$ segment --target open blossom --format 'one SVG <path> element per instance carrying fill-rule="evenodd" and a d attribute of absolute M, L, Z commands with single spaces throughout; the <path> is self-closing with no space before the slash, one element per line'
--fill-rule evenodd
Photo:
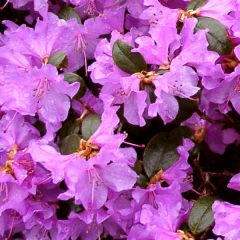
<path fill-rule="evenodd" d="M 21 8 L 25 6 L 30 3 L 31 5 L 33 2 L 34 8 L 34 10 L 38 12 L 42 15 L 45 15 L 47 13 L 48 7 L 48 0 L 10 0 L 11 4 L 12 3 L 14 8 Z"/>
<path fill-rule="evenodd" d="M 240 191 L 240 175 L 239 173 L 233 176 L 228 184 L 228 188 L 234 189 L 235 190 Z"/>
<path fill-rule="evenodd" d="M 190 127 L 192 129 L 195 142 L 200 143 L 204 141 L 206 141 L 211 151 L 221 154 L 223 154 L 226 148 L 229 144 L 239 140 L 239 135 L 236 131 L 236 130 L 231 128 L 223 129 L 224 125 L 222 123 L 214 124 L 209 121 L 206 119 L 202 118 L 196 113 L 194 113 L 189 119 L 184 122 L 183 121 L 183 125 Z M 221 120 L 223 116 L 215 113 L 210 113 L 209 115 L 212 119 Z"/>
<path fill-rule="evenodd" d="M 240 237 L 240 232 L 238 226 L 240 219 L 239 212 L 240 208 L 238 205 L 234 205 L 227 202 L 215 201 L 212 207 L 214 213 L 215 225 L 213 229 L 213 231 L 216 235 L 220 235 L 224 237 L 224 239 L 228 240 L 239 239 Z"/>
<path fill-rule="evenodd" d="M 228 76 L 226 76 L 225 80 L 220 83 L 217 87 L 211 90 L 207 91 L 205 95 L 208 100 L 212 102 L 217 103 L 219 106 L 220 111 L 224 113 L 228 112 L 230 110 L 228 106 L 229 103 L 231 102 L 232 105 L 237 112 L 240 113 L 239 96 L 240 98 L 239 89 L 239 76 L 240 68 L 236 67 L 234 72 Z"/>
<path fill-rule="evenodd" d="M 117 69 L 111 58 L 110 46 L 113 44 L 116 39 L 123 39 L 131 44 L 131 35 L 127 35 L 123 37 L 116 33 L 113 33 L 110 44 L 103 40 L 99 45 L 100 52 L 97 47 L 96 55 L 97 61 L 89 68 L 92 72 L 91 75 L 94 81 L 103 85 L 102 92 L 105 94 L 110 94 L 115 97 L 113 104 L 124 104 L 124 117 L 132 124 L 143 126 L 145 122 L 144 116 L 155 117 L 158 113 L 165 123 L 172 121 L 176 116 L 178 112 L 178 103 L 174 96 L 189 98 L 198 92 L 199 88 L 197 87 L 198 79 L 197 75 L 192 68 L 185 66 L 180 70 L 173 68 L 176 65 L 170 66 L 170 72 L 165 73 L 163 76 L 159 76 L 156 72 L 153 71 L 136 73 L 130 76 Z M 156 98 L 156 103 L 151 103 L 146 90 L 141 89 L 141 84 L 146 85 L 152 85 L 156 88 L 155 92 Z M 134 50 L 142 53 L 144 57 L 148 60 L 148 54 L 151 59 L 155 59 L 155 57 L 151 56 L 151 52 L 147 51 L 147 47 L 142 49 L 141 48 L 141 43 L 136 41 L 140 46 Z M 158 62 L 160 67 L 166 65 L 165 68 L 168 69 L 168 53 L 161 55 L 164 58 Z M 172 40 L 164 44 L 169 45 L 173 40 L 178 39 L 176 31 Z M 154 31 L 153 36 L 157 35 Z M 176 44 L 173 50 L 176 50 Z M 157 62 L 147 62 L 148 63 L 155 63 Z M 143 38 L 145 37 L 140 37 L 139 40 Z M 114 82 L 113 79 L 117 79 Z"/>
<path fill-rule="evenodd" d="M 76 204 L 83 204 L 85 209 L 97 209 L 103 206 L 107 199 L 110 190 L 118 192 L 132 188 L 136 181 L 137 176 L 133 170 L 128 165 L 127 160 L 123 160 L 123 156 L 119 148 L 126 136 L 122 134 L 116 134 L 115 136 L 113 131 L 119 121 L 116 115 L 116 111 L 118 107 L 113 108 L 107 107 L 102 116 L 102 121 L 97 131 L 86 141 L 81 139 L 79 151 L 70 155 L 62 155 L 49 145 L 41 144 L 37 142 L 33 143 L 30 147 L 30 152 L 34 160 L 43 164 L 43 166 L 51 172 L 53 181 L 55 183 L 65 180 L 68 190 L 60 195 L 59 198 L 65 200 L 75 197 Z"/>
<path fill-rule="evenodd" d="M 175 164 L 174 164 L 169 168 L 167 170 L 163 172 L 162 176 L 162 180 L 168 182 L 166 183 L 171 184 L 176 181 L 180 184 L 181 188 L 181 192 L 182 190 L 184 192 L 189 190 L 192 188 L 192 184 L 191 175 L 192 171 L 191 167 L 188 163 L 189 152 L 192 148 L 193 147 L 193 143 L 189 140 L 188 139 L 184 139 L 182 145 L 177 148 L 178 154 L 179 152 L 179 158 Z"/>
<path fill-rule="evenodd" d="M 134 223 L 130 231 L 128 238 L 132 240 L 139 239 L 149 239 L 153 240 L 157 239 L 162 238 L 170 240 L 181 240 L 185 233 L 182 231 L 177 231 L 186 217 L 189 210 L 189 205 L 183 200 L 179 191 L 181 187 L 176 183 L 175 183 L 167 188 L 156 188 L 154 194 L 152 194 L 152 198 L 154 201 L 154 205 L 148 203 L 150 202 L 143 203 L 141 209 L 135 214 L 135 218 Z"/>
<path fill-rule="evenodd" d="M 237 193 L 240 189 L 240 174 L 238 154 L 240 140 L 239 121 L 240 107 L 239 103 L 240 49 L 240 5 L 237 0 L 226 0 L 221 3 L 217 0 L 196 1 L 181 0 L 6 0 L 0 3 L 1 24 L 0 35 L 0 239 L 53 240 L 93 240 L 98 239 L 165 240 L 221 239 L 232 240 L 240 239 L 239 223 L 240 217 Z M 214 222 L 212 226 L 197 234 L 191 227 L 190 208 L 198 203 L 197 198 L 201 195 L 217 195 L 219 200 L 213 203 Z M 181 126 L 190 128 L 192 135 L 188 137 L 170 135 Z M 164 170 L 152 163 L 154 157 L 172 164 Z M 167 136 L 160 146 L 154 136 L 160 132 Z M 227 186 L 223 178 L 233 175 Z M 183 139 L 179 145 L 173 142 L 179 138 Z M 171 160 L 178 154 L 176 161 Z M 148 170 L 153 174 L 149 178 Z M 95 114 L 99 116 L 91 118 Z"/>
<path fill-rule="evenodd" d="M 45 122 L 56 123 L 60 122 L 66 119 L 70 105 L 70 97 L 74 96 L 78 89 L 79 85 L 78 83 L 69 84 L 63 80 L 63 76 L 59 75 L 55 67 L 49 65 L 45 65 L 40 69 L 33 69 L 27 73 L 21 72 L 12 72 L 7 75 L 4 81 L 8 81 L 8 86 L 0 86 L 0 90 L 2 97 L 1 103 L 3 110 L 14 110 L 24 115 L 29 115 L 34 116 L 37 112 L 40 118 Z M 19 86 L 19 80 L 22 83 Z"/>
<path fill-rule="evenodd" d="M 219 20 L 219 21 L 224 23 L 227 19 L 227 15 L 234 9 L 236 8 L 236 1 L 232 0 L 227 0 L 220 6 L 218 1 L 216 0 L 207 0 L 206 3 L 199 7 L 196 11 L 196 15 L 199 16 L 210 17 Z"/>

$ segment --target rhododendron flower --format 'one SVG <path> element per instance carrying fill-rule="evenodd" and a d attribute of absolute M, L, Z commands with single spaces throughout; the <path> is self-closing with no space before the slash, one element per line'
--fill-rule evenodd
<path fill-rule="evenodd" d="M 135 221 L 133 226 L 130 231 L 128 238 L 133 240 L 138 239 L 155 239 L 162 238 L 171 240 L 180 239 L 182 238 L 181 234 L 184 235 L 184 232 L 178 230 L 181 224 L 184 220 L 189 209 L 189 206 L 184 201 L 181 196 L 179 192 L 180 188 L 178 184 L 174 183 L 171 187 L 159 189 L 159 192 L 155 191 L 155 205 L 143 204 L 141 209 L 135 216 Z"/>
<path fill-rule="evenodd" d="M 216 235 L 220 235 L 224 237 L 224 239 L 228 240 L 237 239 L 240 237 L 240 232 L 238 226 L 240 220 L 239 213 L 240 208 L 238 205 L 234 205 L 227 202 L 215 201 L 212 207 L 214 213 L 215 225 L 213 229 L 213 231 Z"/>
<path fill-rule="evenodd" d="M 240 239 L 238 193 L 240 189 L 239 147 L 240 139 L 239 117 L 240 111 L 239 99 L 240 53 L 240 5 L 237 0 L 227 0 L 221 3 L 216 0 L 90 0 L 4 0 L 0 6 L 1 20 L 0 35 L 0 239 L 83 240 L 108 239 L 149 240 Z M 210 199 L 218 199 L 212 206 Z"/>
<path fill-rule="evenodd" d="M 6 77 L 5 81 L 9 80 L 9 83 L 7 87 L 5 86 L 0 87 L 0 91 L 3 97 L 1 102 L 3 106 L 2 107 L 3 110 L 14 110 L 24 115 L 29 115 L 34 116 L 37 112 L 41 118 L 46 122 L 55 123 L 60 122 L 66 119 L 70 105 L 70 101 L 69 97 L 73 97 L 78 90 L 79 84 L 77 83 L 69 84 L 63 80 L 63 76 L 58 74 L 56 68 L 47 64 L 40 69 L 33 69 L 27 73 L 21 72 L 15 72 L 9 73 Z M 19 81 L 21 81 L 21 85 L 19 86 Z"/>

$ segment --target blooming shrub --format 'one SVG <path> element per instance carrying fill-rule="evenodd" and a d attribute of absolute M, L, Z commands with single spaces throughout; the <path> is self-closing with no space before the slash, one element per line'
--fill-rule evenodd
<path fill-rule="evenodd" d="M 26 0 L 7 0 L 2 3 L 0 10 L 1 25 L 0 46 L 0 239 L 55 240 L 81 239 L 85 240 L 106 239 L 151 240 L 194 240 L 217 239 L 240 240 L 240 145 L 240 4 L 238 0 Z"/>

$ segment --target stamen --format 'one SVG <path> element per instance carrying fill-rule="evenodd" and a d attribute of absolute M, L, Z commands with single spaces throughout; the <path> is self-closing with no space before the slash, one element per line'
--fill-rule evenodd
<path fill-rule="evenodd" d="M 180 237 L 181 240 L 194 240 L 194 238 L 191 234 L 187 232 L 185 234 L 185 232 L 181 230 L 177 230 L 177 233 L 179 233 Z"/>
<path fill-rule="evenodd" d="M 14 214 L 12 221 L 10 231 L 7 238 L 8 239 L 10 240 L 11 238 L 11 236 L 13 232 L 13 228 L 15 219 L 15 215 Z"/>
<path fill-rule="evenodd" d="M 10 127 L 18 113 L 16 112 L 15 112 L 13 117 L 9 122 L 5 129 L 4 128 L 4 133 L 6 133 L 9 127 Z"/>
<path fill-rule="evenodd" d="M 136 144 L 125 141 L 123 143 L 130 146 L 141 148 L 145 148 L 145 144 Z"/>
<path fill-rule="evenodd" d="M 150 179 L 149 186 L 156 184 L 158 182 L 162 183 L 165 182 L 164 177 L 163 179 L 164 173 L 164 172 L 162 169 L 160 170 Z"/>
<path fill-rule="evenodd" d="M 152 85 L 153 81 L 155 80 L 158 75 L 156 72 L 152 71 L 148 72 L 146 71 L 142 71 L 134 74 L 139 78 L 141 82 L 147 85 Z"/>
<path fill-rule="evenodd" d="M 49 176 L 42 180 L 36 183 L 36 185 L 44 184 L 45 183 L 49 181 L 50 179 L 51 181 L 52 176 L 51 178 L 51 174 L 49 174 Z"/>
<path fill-rule="evenodd" d="M 5 183 L 1 183 L 0 186 L 0 193 L 1 195 L 4 191 L 5 192 L 5 196 L 2 200 L 2 202 L 6 202 L 8 199 L 8 189 L 6 181 Z"/>
<path fill-rule="evenodd" d="M 44 56 L 42 59 L 42 63 L 45 65 L 47 65 L 49 58 L 49 56 Z"/>
<path fill-rule="evenodd" d="M 38 97 L 42 97 L 49 89 L 50 87 L 49 80 L 47 78 L 41 79 L 39 80 L 37 85 L 35 89 L 33 89 L 34 93 L 35 91 L 34 96 Z"/>
<path fill-rule="evenodd" d="M 0 11 L 1 11 L 7 6 L 10 1 L 11 0 L 7 0 L 5 4 L 1 7 L 0 6 Z"/>
<path fill-rule="evenodd" d="M 94 202 L 94 195 L 95 187 L 101 185 L 103 182 L 96 169 L 94 168 L 92 168 L 88 170 L 88 178 L 89 182 L 91 185 L 91 206 L 89 206 L 89 210 L 91 210 Z"/>
<path fill-rule="evenodd" d="M 84 60 L 85 72 L 85 76 L 88 76 L 87 65 L 86 47 L 86 42 L 82 33 L 78 33 L 77 38 L 77 51 L 79 51 L 83 53 Z"/>
<path fill-rule="evenodd" d="M 152 190 L 149 194 L 149 201 L 152 206 L 156 209 L 158 209 L 158 207 L 159 207 L 155 197 L 155 192 L 153 191 Z"/>
<path fill-rule="evenodd" d="M 206 134 L 206 127 L 204 126 L 195 125 L 194 128 L 194 133 L 193 137 L 195 142 L 198 143 L 200 143 L 204 141 Z"/>
<path fill-rule="evenodd" d="M 75 153 L 79 156 L 84 158 L 88 160 L 88 159 L 97 155 L 99 151 L 100 150 L 98 146 L 92 143 L 91 140 L 85 141 L 87 140 L 81 139 L 80 142 L 79 147 L 79 151 Z"/>
<path fill-rule="evenodd" d="M 193 10 L 189 10 L 185 11 L 181 9 L 179 9 L 179 16 L 180 14 L 179 18 L 179 22 L 184 22 L 185 18 L 190 18 L 194 16 L 199 16 L 200 12 L 200 9 Z"/>

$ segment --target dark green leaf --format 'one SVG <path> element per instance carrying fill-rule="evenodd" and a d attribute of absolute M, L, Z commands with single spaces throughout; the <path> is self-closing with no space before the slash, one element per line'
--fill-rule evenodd
<path fill-rule="evenodd" d="M 75 97 L 79 98 L 83 97 L 87 89 L 87 88 L 83 79 L 83 78 L 78 75 L 74 73 L 69 72 L 65 72 L 67 73 L 64 73 L 64 80 L 70 83 L 78 82 L 80 83 L 80 87 L 78 92 Z"/>
<path fill-rule="evenodd" d="M 179 124 L 189 118 L 198 108 L 198 103 L 188 99 L 178 98 L 177 98 L 179 105 L 179 111 L 176 118 L 170 123 L 173 124 Z"/>
<path fill-rule="evenodd" d="M 53 65 L 54 66 L 58 68 L 66 68 L 68 65 L 68 60 L 66 54 L 62 51 L 58 51 L 49 58 L 48 63 Z"/>
<path fill-rule="evenodd" d="M 114 43 L 112 51 L 112 56 L 115 63 L 120 69 L 128 73 L 132 74 L 137 72 L 141 72 L 143 70 L 147 70 L 147 65 L 144 59 L 140 53 L 135 53 L 130 51 L 134 48 L 127 43 L 126 43 L 120 40 L 118 40 Z"/>
<path fill-rule="evenodd" d="M 69 154 L 76 152 L 78 149 L 79 151 L 80 137 L 80 136 L 76 134 L 71 134 L 66 137 L 65 137 L 61 143 L 60 149 L 62 154 L 66 155 Z"/>
<path fill-rule="evenodd" d="M 188 3 L 187 10 L 195 10 L 202 6 L 206 3 L 206 0 L 192 0 Z"/>
<path fill-rule="evenodd" d="M 191 136 L 191 131 L 186 127 L 178 127 L 172 131 L 168 133 L 169 132 L 161 132 L 157 134 L 150 140 L 145 149 L 143 157 L 143 162 L 145 171 L 148 177 L 152 177 L 155 173 L 161 169 L 166 170 L 176 162 L 179 156 L 177 151 L 177 147 L 181 144 L 182 140 L 183 137 L 187 137 Z"/>
<path fill-rule="evenodd" d="M 81 24 L 81 20 L 78 14 L 77 13 L 72 7 L 68 6 L 63 6 L 58 13 L 58 17 L 67 21 L 73 18 L 76 18 L 79 24 Z"/>
<path fill-rule="evenodd" d="M 58 133 L 58 135 L 60 138 L 60 140 L 64 139 L 67 136 L 74 133 L 78 134 L 80 130 L 80 128 L 79 123 L 76 122 L 74 117 L 74 119 L 70 119 L 65 121 L 62 126 L 62 127 Z"/>
<path fill-rule="evenodd" d="M 146 188 L 148 186 L 149 180 L 147 179 L 148 178 L 143 175 L 141 173 L 138 177 L 137 181 L 137 185 L 143 188 Z"/>
<path fill-rule="evenodd" d="M 215 198 L 211 196 L 206 196 L 198 199 L 194 204 L 190 212 L 190 215 L 188 221 L 188 225 L 190 229 L 193 234 L 198 234 L 202 232 L 208 228 L 210 226 L 211 226 L 214 220 L 213 216 L 212 205 L 216 198 Z"/>
<path fill-rule="evenodd" d="M 143 162 L 140 160 L 136 160 L 134 167 L 134 170 L 138 175 L 142 173 L 143 167 Z"/>
<path fill-rule="evenodd" d="M 161 69 L 157 71 L 158 76 L 159 75 L 161 75 L 166 74 L 164 73 L 171 71 L 168 69 Z"/>
<path fill-rule="evenodd" d="M 217 20 L 209 17 L 198 17 L 198 22 L 196 26 L 196 30 L 203 29 L 209 29 L 208 34 L 207 32 L 207 37 L 209 45 L 208 48 L 209 50 L 218 52 L 220 54 L 228 54 L 231 52 L 232 48 L 232 44 L 230 40 L 228 38 L 228 34 L 226 29 L 224 25 Z"/>
<path fill-rule="evenodd" d="M 92 114 L 94 115 L 89 115 L 84 118 L 82 124 L 82 129 L 81 127 L 83 139 L 87 140 L 92 136 L 99 126 L 101 121 L 100 122 L 100 117 L 96 114 Z"/>

